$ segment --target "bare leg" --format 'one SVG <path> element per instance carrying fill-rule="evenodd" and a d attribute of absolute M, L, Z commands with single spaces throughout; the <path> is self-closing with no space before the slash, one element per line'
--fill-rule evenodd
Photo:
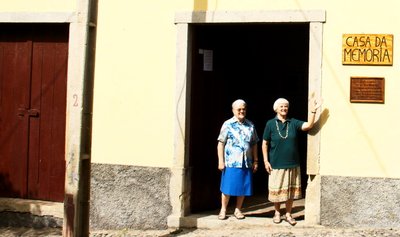
<path fill-rule="evenodd" d="M 225 211 L 225 213 L 229 202 L 230 196 L 228 195 L 226 195 L 222 193 L 221 196 L 221 211 Z"/>
<path fill-rule="evenodd" d="M 280 202 L 276 202 L 275 204 L 274 202 L 274 207 L 275 211 L 273 219 L 273 222 L 277 224 L 281 222 L 280 209 L 281 204 Z"/>
<path fill-rule="evenodd" d="M 241 210 L 245 197 L 246 196 L 239 196 L 235 199 L 237 199 L 236 202 L 236 208 L 240 210 Z"/>
<path fill-rule="evenodd" d="M 288 223 L 292 225 L 296 225 L 297 222 L 296 221 L 291 215 L 293 203 L 293 199 L 290 199 L 286 201 L 286 219 Z"/>
<path fill-rule="evenodd" d="M 226 219 L 226 210 L 229 202 L 230 196 L 228 195 L 226 195 L 222 193 L 221 196 L 221 208 L 220 212 L 218 216 L 218 219 L 222 220 Z"/>
<path fill-rule="evenodd" d="M 243 196 L 237 196 L 236 199 L 236 207 L 234 212 L 234 216 L 238 219 L 242 219 L 246 217 L 242 214 L 241 210 L 244 200 L 245 197 Z"/>
<path fill-rule="evenodd" d="M 286 206 L 286 214 L 289 214 L 290 215 L 292 211 L 293 201 L 293 199 L 288 199 L 290 200 L 287 200 L 285 204 Z"/>
<path fill-rule="evenodd" d="M 274 204 L 275 214 L 280 214 L 280 209 L 281 203 L 279 202 L 275 203 Z"/>

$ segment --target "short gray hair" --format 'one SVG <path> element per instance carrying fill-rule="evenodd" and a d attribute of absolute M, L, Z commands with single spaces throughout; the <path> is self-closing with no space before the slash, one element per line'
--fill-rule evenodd
<path fill-rule="evenodd" d="M 236 107 L 237 106 L 242 105 L 247 106 L 247 105 L 245 101 L 241 99 L 239 99 L 235 100 L 232 104 L 232 109 Z"/>
<path fill-rule="evenodd" d="M 279 98 L 274 102 L 273 106 L 273 110 L 276 112 L 278 108 L 279 104 L 287 104 L 288 108 L 289 106 L 289 101 L 287 99 L 283 98 Z"/>

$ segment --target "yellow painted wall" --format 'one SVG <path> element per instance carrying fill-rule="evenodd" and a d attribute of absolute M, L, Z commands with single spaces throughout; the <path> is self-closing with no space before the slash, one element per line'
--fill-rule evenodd
<path fill-rule="evenodd" d="M 397 139 L 400 129 L 394 126 L 400 118 L 400 102 L 398 92 L 400 88 L 399 71 L 400 67 L 399 62 L 400 51 L 398 46 L 400 31 L 396 25 L 400 23 L 400 19 L 395 9 L 399 4 L 394 1 L 385 1 L 385 4 L 373 4 L 361 10 L 362 1 L 351 1 L 351 7 L 344 3 L 337 11 L 327 11 L 327 22 L 324 28 L 323 88 L 322 92 L 325 99 L 325 108 L 329 109 L 330 116 L 322 131 L 321 152 L 321 174 L 326 175 L 383 177 L 400 177 L 398 170 Z M 393 66 L 341 66 L 341 37 L 343 33 L 374 33 L 393 34 Z M 385 104 L 349 103 L 350 76 L 376 76 L 385 78 Z M 357 8 L 361 9 L 355 12 Z"/>
<path fill-rule="evenodd" d="M 99 1 L 95 82 L 92 162 L 146 166 L 168 167 L 172 165 L 173 153 L 173 129 L 175 78 L 175 60 L 176 29 L 174 23 L 175 5 L 168 1 L 150 1 L 112 0 L 114 1 Z"/>
<path fill-rule="evenodd" d="M 400 119 L 400 98 L 397 94 L 400 90 L 400 67 L 397 59 L 400 54 L 397 40 L 400 36 L 398 5 L 397 0 L 385 1 L 382 5 L 373 1 L 355 0 L 351 1 L 289 0 L 220 0 L 190 1 L 186 0 L 164 1 L 142 1 L 117 0 L 99 2 L 94 110 L 93 119 L 93 138 L 92 161 L 96 163 L 104 163 L 167 167 L 172 166 L 174 137 L 173 119 L 174 115 L 176 26 L 173 24 L 175 12 L 198 10 L 223 11 L 284 10 L 325 10 L 327 18 L 323 31 L 322 95 L 324 99 L 324 109 L 329 110 L 329 116 L 321 132 L 320 174 L 325 175 L 382 177 L 400 177 L 400 173 L 396 170 L 398 162 L 396 135 L 400 134 L 400 128 L 395 126 Z M 345 66 L 341 64 L 342 38 L 343 33 L 394 34 L 393 66 Z M 385 77 L 385 104 L 358 104 L 349 102 L 350 76 L 374 76 Z"/>
<path fill-rule="evenodd" d="M 0 12 L 63 12 L 67 11 L 67 12 L 75 10 L 76 6 L 76 0 L 40 0 L 36 1 L 28 0 L 0 0 Z"/>

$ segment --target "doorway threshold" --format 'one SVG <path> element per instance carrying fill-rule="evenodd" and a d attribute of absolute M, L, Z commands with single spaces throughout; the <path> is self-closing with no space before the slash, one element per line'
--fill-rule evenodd
<path fill-rule="evenodd" d="M 36 200 L 25 199 L 13 198 L 0 198 L 0 212 L 8 212 L 29 213 L 38 216 L 51 216 L 62 219 L 64 215 L 64 204 L 61 202 L 55 202 Z"/>
<path fill-rule="evenodd" d="M 267 201 L 265 197 L 255 197 L 246 198 L 243 206 L 242 211 L 245 216 L 245 219 L 239 220 L 235 218 L 233 214 L 234 208 L 233 206 L 229 206 L 227 212 L 227 219 L 223 220 L 219 220 L 218 217 L 219 209 L 211 211 L 197 213 L 182 217 L 178 217 L 170 216 L 168 219 L 168 226 L 171 228 L 188 228 L 211 229 L 231 226 L 235 228 L 260 227 L 268 227 L 277 226 L 287 227 L 292 226 L 284 220 L 279 224 L 274 224 L 272 220 L 274 213 L 274 206 L 272 202 Z M 296 220 L 297 222 L 296 226 L 308 227 L 308 226 L 304 219 L 304 207 L 305 199 L 294 200 L 293 206 L 292 215 Z M 284 214 L 285 209 L 285 205 L 281 204 L 281 213 Z"/>

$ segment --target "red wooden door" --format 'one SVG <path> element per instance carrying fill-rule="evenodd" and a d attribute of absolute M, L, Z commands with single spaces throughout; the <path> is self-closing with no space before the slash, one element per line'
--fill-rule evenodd
<path fill-rule="evenodd" d="M 0 196 L 7 197 L 25 198 L 55 201 L 63 201 L 64 195 L 65 165 L 65 134 L 67 63 L 68 49 L 68 25 L 43 24 L 39 25 L 8 25 L 0 25 L 0 186 Z"/>

